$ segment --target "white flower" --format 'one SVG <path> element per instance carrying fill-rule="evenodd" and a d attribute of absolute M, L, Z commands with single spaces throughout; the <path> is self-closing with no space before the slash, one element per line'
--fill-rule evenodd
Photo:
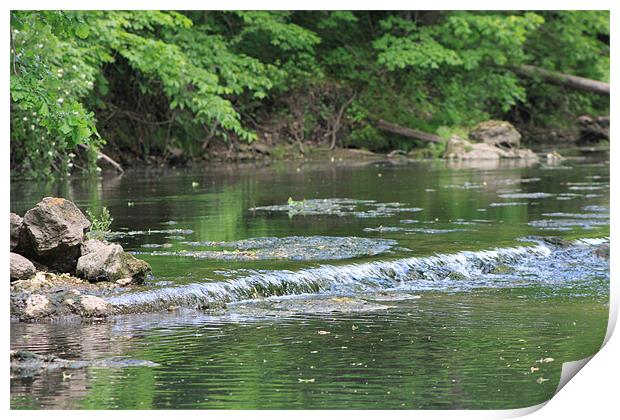
<path fill-rule="evenodd" d="M 61 97 L 57 99 L 57 102 L 61 104 L 64 102 L 64 98 Z"/>
<path fill-rule="evenodd" d="M 30 127 L 32 131 L 33 130 L 35 129 L 35 125 L 31 125 Z"/>
<path fill-rule="evenodd" d="M 36 46 L 40 49 L 41 49 L 45 46 L 43 44 L 39 44 Z"/>
<path fill-rule="evenodd" d="M 27 117 L 23 117 L 23 121 L 28 121 L 28 118 Z"/>

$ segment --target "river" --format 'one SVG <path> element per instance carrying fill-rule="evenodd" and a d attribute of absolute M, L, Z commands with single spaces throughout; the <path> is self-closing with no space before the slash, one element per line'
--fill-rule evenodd
<path fill-rule="evenodd" d="M 54 354 L 67 359 L 94 360 L 110 357 L 150 360 L 159 367 L 88 368 L 11 378 L 11 408 L 100 409 L 208 408 L 241 409 L 325 408 L 336 409 L 503 409 L 530 406 L 550 399 L 558 384 L 562 362 L 584 358 L 600 349 L 606 329 L 609 306 L 609 262 L 593 255 L 594 246 L 609 239 L 609 155 L 576 153 L 562 163 L 522 165 L 513 162 L 471 164 L 439 161 L 406 162 L 382 160 L 363 162 L 333 160 L 218 166 L 214 168 L 129 170 L 125 174 L 42 183 L 14 179 L 11 184 L 11 210 L 21 215 L 46 195 L 72 199 L 82 210 L 108 208 L 114 220 L 109 238 L 152 265 L 153 276 L 144 287 L 106 298 L 120 308 L 142 308 L 146 313 L 128 313 L 100 322 L 11 323 L 11 348 Z M 541 240 L 548 235 L 574 240 L 568 247 Z"/>

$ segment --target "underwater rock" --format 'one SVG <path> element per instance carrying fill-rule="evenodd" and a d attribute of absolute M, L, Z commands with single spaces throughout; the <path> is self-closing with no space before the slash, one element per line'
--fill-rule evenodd
<path fill-rule="evenodd" d="M 150 265 L 144 261 L 136 258 L 132 255 L 125 252 L 121 246 L 116 244 L 111 244 L 104 246 L 100 244 L 86 246 L 88 250 L 97 248 L 94 251 L 80 257 L 77 263 L 76 271 L 77 275 L 93 282 L 105 281 L 109 281 L 113 282 L 120 279 L 131 278 L 133 283 L 138 284 L 143 283 L 150 269 Z"/>
<path fill-rule="evenodd" d="M 10 281 L 18 280 L 27 279 L 33 276 L 36 272 L 34 264 L 26 258 L 18 254 L 11 252 L 10 255 Z"/>
<path fill-rule="evenodd" d="M 307 237 L 300 236 L 282 237 L 262 237 L 245 239 L 231 242 L 183 242 L 183 244 L 194 247 L 217 248 L 225 248 L 225 250 L 205 250 L 168 252 L 154 251 L 150 255 L 169 255 L 193 257 L 199 259 L 215 259 L 241 261 L 251 260 L 284 259 L 304 261 L 315 260 L 336 260 L 377 255 L 391 251 L 398 244 L 395 240 L 354 237 L 311 236 Z"/>
<path fill-rule="evenodd" d="M 10 355 L 10 368 L 12 377 L 28 378 L 42 373 L 46 371 L 64 369 L 80 369 L 88 367 L 105 368 L 147 367 L 155 367 L 160 365 L 151 361 L 120 358 L 112 358 L 96 360 L 72 360 L 62 359 L 52 354 L 46 355 L 41 355 L 28 351 L 21 350 L 17 351 L 11 350 Z"/>
<path fill-rule="evenodd" d="M 80 253 L 80 246 L 84 240 L 85 234 L 90 227 L 90 223 L 81 211 L 71 201 L 61 198 L 46 197 L 24 215 L 23 222 L 30 239 L 37 260 L 54 270 L 62 272 L 73 272 Z"/>

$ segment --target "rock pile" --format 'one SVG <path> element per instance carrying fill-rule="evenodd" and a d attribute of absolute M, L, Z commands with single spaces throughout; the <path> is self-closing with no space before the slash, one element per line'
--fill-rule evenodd
<path fill-rule="evenodd" d="M 91 282 L 107 281 L 112 282 L 122 280 L 121 284 L 142 284 L 150 270 L 149 264 L 125 252 L 121 246 L 97 240 L 86 240 L 86 234 L 90 228 L 90 222 L 73 202 L 62 198 L 46 197 L 33 208 L 27 211 L 23 218 L 12 212 L 10 216 L 10 282 L 28 279 L 35 275 L 36 270 L 74 274 Z"/>
<path fill-rule="evenodd" d="M 449 159 L 472 160 L 488 160 L 511 159 L 537 160 L 538 156 L 529 149 L 520 148 L 521 135 L 509 122 L 492 120 L 478 124 L 469 134 L 470 141 L 454 136 L 450 139 L 446 147 L 444 157 Z"/>

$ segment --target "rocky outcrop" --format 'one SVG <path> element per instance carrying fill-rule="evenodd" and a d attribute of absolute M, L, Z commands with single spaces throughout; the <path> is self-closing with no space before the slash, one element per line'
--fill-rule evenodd
<path fill-rule="evenodd" d="M 469 134 L 469 139 L 492 146 L 504 148 L 519 148 L 521 143 L 521 134 L 509 123 L 505 121 L 490 120 L 478 124 Z"/>
<path fill-rule="evenodd" d="M 85 234 L 90 227 L 90 223 L 81 211 L 71 201 L 61 198 L 46 197 L 32 209 L 24 215 L 23 221 L 37 260 L 54 270 L 62 272 L 74 272 L 77 259 L 80 255 L 80 247 L 84 240 Z"/>
<path fill-rule="evenodd" d="M 104 294 L 116 289 L 117 285 L 109 283 L 103 283 L 93 284 L 87 281 L 65 274 L 58 274 L 38 272 L 31 279 L 15 281 L 11 285 L 11 298 L 10 303 L 11 315 L 22 321 L 38 320 L 70 316 L 78 316 L 84 318 L 103 318 L 111 315 L 114 307 L 99 295 Z"/>
<path fill-rule="evenodd" d="M 529 149 L 505 148 L 496 146 L 486 143 L 472 143 L 457 136 L 454 136 L 448 141 L 444 157 L 450 159 L 475 160 L 489 160 L 514 159 L 537 160 L 538 156 Z"/>
<path fill-rule="evenodd" d="M 47 197 L 26 213 L 23 219 L 18 214 L 10 213 L 11 228 L 10 247 L 14 252 L 10 252 L 11 306 L 11 315 L 21 320 L 36 320 L 75 315 L 85 318 L 102 318 L 112 313 L 113 307 L 101 295 L 112 289 L 143 283 L 150 270 L 149 264 L 124 251 L 121 246 L 94 239 L 86 240 L 85 236 L 91 224 L 74 203 L 64 199 Z M 77 273 L 82 279 L 70 275 Z"/>
<path fill-rule="evenodd" d="M 36 269 L 32 262 L 26 258 L 18 254 L 11 252 L 10 255 L 10 279 L 11 281 L 27 279 L 31 277 L 36 273 Z"/>
<path fill-rule="evenodd" d="M 11 249 L 16 251 L 16 255 L 11 257 L 15 262 L 15 276 L 11 275 L 11 279 L 23 279 L 32 275 L 31 265 L 62 273 L 75 273 L 80 260 L 79 275 L 91 281 L 115 281 L 126 278 L 123 284 L 142 283 L 150 269 L 149 265 L 125 252 L 121 246 L 94 239 L 86 240 L 85 235 L 91 224 L 81 211 L 72 202 L 62 198 L 47 197 L 27 212 L 23 219 L 17 214 L 11 213 Z M 27 276 L 16 270 L 25 268 L 28 262 Z M 32 263 L 24 258 L 17 254 L 29 257 Z M 20 251 L 27 248 L 31 250 L 24 252 Z"/>
<path fill-rule="evenodd" d="M 120 245 L 95 243 L 96 244 L 89 244 L 85 247 L 87 251 L 93 250 L 78 259 L 76 271 L 77 275 L 93 282 L 104 281 L 116 281 L 122 279 L 131 278 L 133 284 L 142 284 L 150 270 L 149 264 L 136 258 L 130 254 L 126 253 Z"/>

